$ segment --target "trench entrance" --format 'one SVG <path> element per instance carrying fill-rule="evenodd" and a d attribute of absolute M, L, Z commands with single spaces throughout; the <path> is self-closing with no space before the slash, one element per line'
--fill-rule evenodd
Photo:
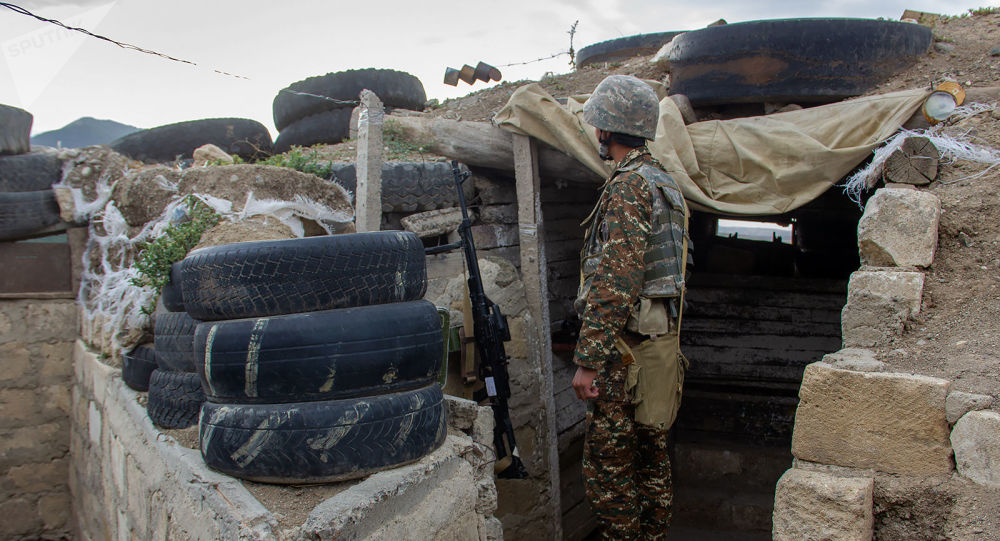
<path fill-rule="evenodd" d="M 806 206 L 784 215 L 748 219 L 693 212 L 690 227 L 694 250 L 681 336 L 682 350 L 691 362 L 684 386 L 683 403 L 670 438 L 674 485 L 673 524 L 669 540 L 769 540 L 776 480 L 792 465 L 791 438 L 798 393 L 804 367 L 841 348 L 840 312 L 846 302 L 848 277 L 859 265 L 856 230 L 861 210 L 835 188 Z M 566 309 L 567 293 L 576 291 L 554 274 L 550 289 L 553 323 L 553 362 L 562 487 L 563 525 L 566 539 L 587 539 L 595 525 L 585 498 L 580 473 L 584 427 L 584 407 L 576 400 L 571 387 L 574 316 Z M 550 267 L 568 264 L 550 258 Z"/>

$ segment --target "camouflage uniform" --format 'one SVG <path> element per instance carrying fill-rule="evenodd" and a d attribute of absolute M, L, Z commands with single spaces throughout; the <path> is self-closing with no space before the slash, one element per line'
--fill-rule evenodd
<path fill-rule="evenodd" d="M 581 290 L 582 326 L 574 360 L 580 366 L 596 370 L 595 385 L 601 395 L 588 403 L 587 426 L 583 466 L 587 495 L 601 523 L 603 539 L 663 539 L 671 519 L 672 489 L 670 464 L 667 454 L 667 431 L 640 425 L 634 421 L 634 410 L 625 383 L 628 368 L 615 344 L 636 307 L 644 284 L 644 256 L 650 243 L 654 203 L 649 184 L 635 169 L 638 161 L 663 169 L 644 146 L 632 150 L 625 156 L 603 187 L 599 201 L 589 220 L 586 245 L 581 255 L 584 268 L 588 260 L 597 262 L 591 273 L 585 271 Z"/>

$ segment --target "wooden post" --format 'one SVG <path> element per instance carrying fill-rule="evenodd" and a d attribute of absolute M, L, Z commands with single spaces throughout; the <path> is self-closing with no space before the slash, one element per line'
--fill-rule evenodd
<path fill-rule="evenodd" d="M 379 231 L 381 227 L 381 196 L 382 186 L 381 173 L 383 158 L 383 139 L 382 134 L 384 118 L 384 108 L 382 103 L 374 93 L 366 89 L 361 92 L 360 97 L 361 101 L 358 125 L 358 142 L 356 164 L 355 213 L 355 227 L 358 232 L 366 232 Z"/>
<path fill-rule="evenodd" d="M 555 421 L 556 417 L 553 389 L 552 354 L 549 314 L 547 277 L 548 273 L 544 245 L 543 224 L 540 196 L 541 191 L 538 161 L 538 149 L 535 141 L 527 136 L 513 134 L 513 146 L 518 212 L 521 271 L 530 320 L 526 324 L 529 361 L 532 366 L 537 367 L 542 377 L 540 407 L 546 432 L 539 450 L 544 455 L 548 470 L 549 509 L 554 530 L 551 539 L 562 539 L 562 516 L 560 498 L 560 471 L 558 449 L 558 434 Z"/>

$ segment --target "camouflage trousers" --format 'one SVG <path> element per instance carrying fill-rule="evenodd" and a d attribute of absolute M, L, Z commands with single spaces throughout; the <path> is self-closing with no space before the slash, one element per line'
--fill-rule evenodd
<path fill-rule="evenodd" d="M 670 522 L 673 497 L 670 464 L 667 451 L 668 430 L 657 430 L 634 422 L 634 406 L 625 402 L 593 400 L 588 403 L 587 426 L 583 463 L 583 472 L 587 496 L 600 523 L 602 540 L 664 540 Z"/>

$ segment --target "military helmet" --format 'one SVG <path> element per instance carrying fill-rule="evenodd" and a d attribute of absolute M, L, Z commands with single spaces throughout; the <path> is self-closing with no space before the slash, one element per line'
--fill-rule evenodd
<path fill-rule="evenodd" d="M 623 75 L 612 75 L 605 78 L 596 88 L 584 105 L 583 112 L 584 121 L 600 130 L 631 135 L 650 140 L 654 140 L 659 116 L 659 101 L 652 87 L 635 77 Z"/>

